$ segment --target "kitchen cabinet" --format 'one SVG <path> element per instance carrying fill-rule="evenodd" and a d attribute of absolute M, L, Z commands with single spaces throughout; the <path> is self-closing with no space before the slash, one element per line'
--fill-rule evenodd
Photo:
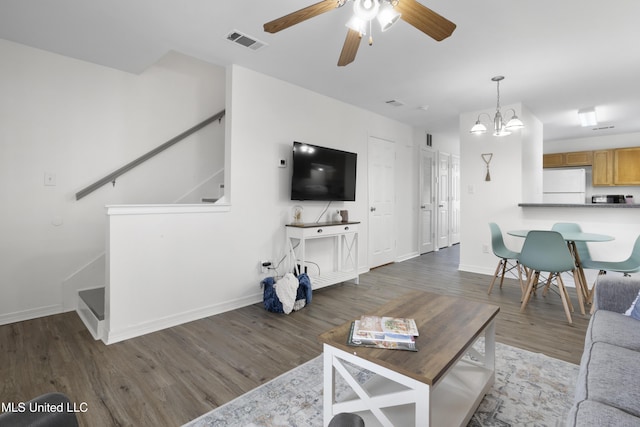
<path fill-rule="evenodd" d="M 550 154 L 543 154 L 543 168 L 562 167 L 564 163 L 564 153 L 554 153 Z"/>
<path fill-rule="evenodd" d="M 630 148 L 621 148 L 613 150 L 613 185 L 640 185 L 640 147 L 632 147 Z"/>
<path fill-rule="evenodd" d="M 586 166 L 592 165 L 593 157 L 593 151 L 581 151 L 579 152 L 553 153 L 543 155 L 543 168 L 563 167 Z"/>
<path fill-rule="evenodd" d="M 610 186 L 614 185 L 613 178 L 613 168 L 614 164 L 613 159 L 613 150 L 598 150 L 593 152 L 592 175 L 592 182 L 593 186 Z"/>

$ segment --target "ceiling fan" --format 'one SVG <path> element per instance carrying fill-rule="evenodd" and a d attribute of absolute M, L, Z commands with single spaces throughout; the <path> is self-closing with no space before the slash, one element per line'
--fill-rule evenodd
<path fill-rule="evenodd" d="M 371 28 L 371 21 L 376 18 L 380 23 L 382 31 L 386 31 L 400 18 L 437 41 L 440 41 L 450 36 L 456 28 L 455 24 L 415 0 L 324 0 L 264 24 L 264 31 L 271 33 L 275 33 L 314 17 L 343 6 L 349 1 L 354 1 L 354 15 L 347 24 L 348 30 L 346 37 L 338 62 L 338 66 L 345 66 L 354 61 L 362 37 L 366 32 L 367 23 Z M 370 35 L 369 44 L 373 43 Z"/>

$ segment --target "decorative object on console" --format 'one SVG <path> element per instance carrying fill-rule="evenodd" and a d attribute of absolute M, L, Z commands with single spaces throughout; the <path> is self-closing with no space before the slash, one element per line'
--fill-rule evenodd
<path fill-rule="evenodd" d="M 297 205 L 293 207 L 293 224 L 303 224 L 302 215 L 303 210 L 302 206 Z"/>
<path fill-rule="evenodd" d="M 336 222 L 343 222 L 343 219 L 341 215 L 340 210 L 338 210 L 334 213 L 333 218 L 333 220 Z"/>
<path fill-rule="evenodd" d="M 515 130 L 523 128 L 524 126 L 523 122 L 518 118 L 514 109 L 509 109 L 513 114 L 512 116 L 505 125 L 503 119 L 500 109 L 500 96 L 499 85 L 500 81 L 504 79 L 504 76 L 494 76 L 491 80 L 497 83 L 497 101 L 496 112 L 493 120 L 494 136 L 505 136 L 511 134 L 511 130 Z M 469 132 L 477 135 L 484 134 L 487 130 L 487 126 L 480 121 L 481 116 L 485 115 L 491 119 L 488 113 L 480 113 L 475 124 Z"/>
<path fill-rule="evenodd" d="M 348 216 L 348 210 L 341 210 L 339 211 L 342 219 L 342 222 L 347 222 L 349 221 Z"/>

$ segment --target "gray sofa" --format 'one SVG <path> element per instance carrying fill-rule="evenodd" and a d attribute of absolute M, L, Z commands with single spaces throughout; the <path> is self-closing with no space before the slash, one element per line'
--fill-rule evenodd
<path fill-rule="evenodd" d="M 596 287 L 594 300 L 595 308 L 585 338 L 585 345 L 576 386 L 575 400 L 567 419 L 567 426 L 640 426 L 640 321 L 623 314 L 632 304 L 640 289 L 640 279 L 609 274 L 600 278 Z"/>

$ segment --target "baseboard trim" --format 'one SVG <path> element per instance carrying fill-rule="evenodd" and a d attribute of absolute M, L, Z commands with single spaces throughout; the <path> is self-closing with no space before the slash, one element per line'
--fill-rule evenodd
<path fill-rule="evenodd" d="M 488 268 L 484 266 L 469 265 L 459 264 L 458 269 L 460 271 L 462 271 L 474 273 L 486 275 L 493 276 L 495 272 L 495 267 L 491 268 L 490 267 Z"/>
<path fill-rule="evenodd" d="M 63 309 L 62 304 L 54 304 L 56 305 L 45 306 L 17 312 L 6 314 L 0 315 L 0 325 L 10 324 L 13 323 L 30 320 L 37 318 L 58 314 L 63 313 Z"/>
<path fill-rule="evenodd" d="M 407 260 L 419 257 L 421 255 L 417 252 L 413 252 L 413 253 L 404 254 L 396 259 L 396 262 L 400 262 L 407 261 Z"/>
<path fill-rule="evenodd" d="M 114 331 L 105 327 L 103 338 L 103 342 L 108 345 L 154 332 L 204 318 L 240 308 L 263 301 L 263 295 L 260 293 L 249 296 L 213 305 L 163 318 Z"/>

